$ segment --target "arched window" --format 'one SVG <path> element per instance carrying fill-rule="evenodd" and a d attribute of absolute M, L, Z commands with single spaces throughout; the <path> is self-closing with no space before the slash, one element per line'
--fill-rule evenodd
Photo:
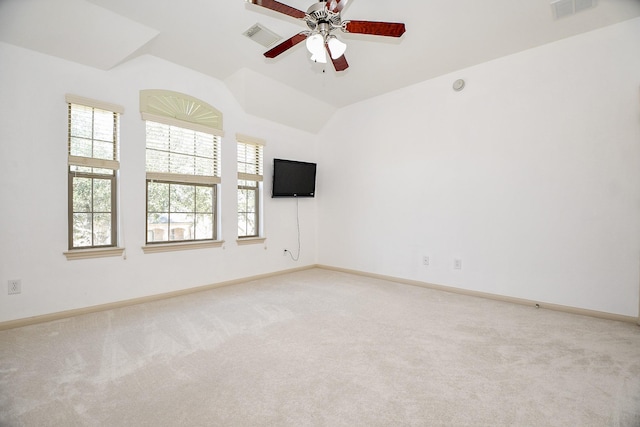
<path fill-rule="evenodd" d="M 218 187 L 221 183 L 220 164 L 220 144 L 223 134 L 221 113 L 206 103 L 190 96 L 176 92 L 160 90 L 142 90 L 140 94 L 140 106 L 142 117 L 146 124 L 146 140 L 147 234 L 146 244 L 218 241 Z"/>

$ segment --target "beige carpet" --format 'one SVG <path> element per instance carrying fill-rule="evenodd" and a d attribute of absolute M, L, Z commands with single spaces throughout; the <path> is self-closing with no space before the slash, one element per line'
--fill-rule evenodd
<path fill-rule="evenodd" d="M 0 426 L 514 426 L 640 426 L 640 326 L 475 298 L 318 269 L 314 269 L 171 299 L 0 332 Z"/>

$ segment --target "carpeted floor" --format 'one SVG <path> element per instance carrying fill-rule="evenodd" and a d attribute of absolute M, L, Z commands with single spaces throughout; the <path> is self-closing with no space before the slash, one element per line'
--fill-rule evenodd
<path fill-rule="evenodd" d="M 458 295 L 320 269 L 312 269 L 171 299 L 0 332 L 0 426 L 522 426 L 640 426 L 640 326 Z"/>

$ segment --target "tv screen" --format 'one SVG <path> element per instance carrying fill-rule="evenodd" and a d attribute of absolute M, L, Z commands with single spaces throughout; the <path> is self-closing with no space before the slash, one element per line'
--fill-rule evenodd
<path fill-rule="evenodd" d="M 273 168 L 273 180 L 272 197 L 314 197 L 315 191 L 316 163 L 312 163 L 280 159 L 274 159 Z"/>

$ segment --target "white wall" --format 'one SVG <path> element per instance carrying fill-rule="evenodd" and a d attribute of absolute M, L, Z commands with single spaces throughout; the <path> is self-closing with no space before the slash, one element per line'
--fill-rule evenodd
<path fill-rule="evenodd" d="M 107 72 L 98 70 L 0 43 L 0 222 L 0 322 L 162 293 L 304 266 L 315 263 L 316 199 L 299 201 L 303 251 L 298 263 L 282 255 L 283 248 L 297 249 L 296 201 L 270 198 L 270 181 L 273 156 L 315 162 L 315 136 L 246 115 L 222 83 L 200 74 L 152 57 L 142 57 Z M 145 234 L 145 129 L 139 111 L 139 90 L 152 88 L 179 91 L 201 99 L 223 112 L 225 136 L 222 145 L 222 237 L 226 242 L 223 248 L 195 250 L 146 255 L 141 252 Z M 64 94 L 68 93 L 122 105 L 125 109 L 121 124 L 121 161 L 120 184 L 122 228 L 126 257 L 67 261 L 63 253 L 67 248 L 66 104 Z M 265 203 L 266 245 L 236 246 L 235 136 L 237 132 L 265 139 L 267 143 L 265 151 Z M 7 296 L 6 285 L 8 279 L 22 279 L 22 294 Z"/>
<path fill-rule="evenodd" d="M 328 265 L 473 290 L 631 316 L 637 316 L 640 279 L 640 18 L 477 66 L 355 105 L 340 111 L 320 134 L 319 163 L 319 263 Z M 461 92 L 453 92 L 451 85 L 458 78 L 466 79 L 467 87 Z M 453 270 L 453 258 L 462 258 L 462 270 Z M 422 266 L 422 255 L 430 256 L 431 266 Z"/>

